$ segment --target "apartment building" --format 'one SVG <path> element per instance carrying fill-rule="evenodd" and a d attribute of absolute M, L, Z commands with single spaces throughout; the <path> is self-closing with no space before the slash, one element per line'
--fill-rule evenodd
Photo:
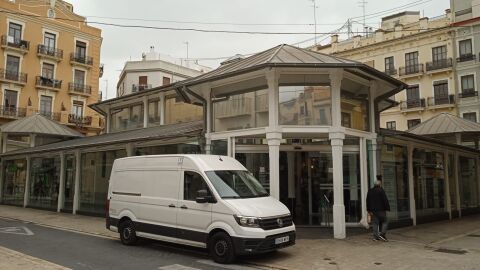
<path fill-rule="evenodd" d="M 454 43 L 457 48 L 456 52 L 458 56 L 457 59 L 456 71 L 457 87 L 459 89 L 458 112 L 460 117 L 476 122 L 480 122 L 480 100 L 478 96 L 478 90 L 480 83 L 480 29 L 480 0 L 451 0 L 451 4 L 454 34 Z"/>
<path fill-rule="evenodd" d="M 86 135 L 95 135 L 100 133 L 103 121 L 98 113 L 89 108 L 89 104 L 95 103 L 100 99 L 99 86 L 99 79 L 104 71 L 100 64 L 101 30 L 87 25 L 84 17 L 74 13 L 72 4 L 59 0 L 0 0 L 0 33 L 1 37 L 0 70 L 0 101 L 0 124 L 35 114 L 41 114 L 70 127 Z"/>
<path fill-rule="evenodd" d="M 331 42 L 327 45 L 311 47 L 312 50 L 362 62 L 404 82 L 410 86 L 407 90 L 390 97 L 400 104 L 382 112 L 379 125 L 383 128 L 402 130 L 407 130 L 420 123 L 442 112 L 457 114 L 457 101 L 456 80 L 454 66 L 457 60 L 453 35 L 451 24 L 451 11 L 447 9 L 444 15 L 433 18 L 421 18 L 419 12 L 407 11 L 382 18 L 381 28 L 364 36 L 357 36 L 340 42 L 337 35 L 332 36 Z"/>
<path fill-rule="evenodd" d="M 198 76 L 206 72 L 211 71 L 211 68 L 188 61 L 177 59 L 157 53 L 152 45 L 149 52 L 142 54 L 142 59 L 138 61 L 127 61 L 120 75 L 120 78 L 117 84 L 117 97 L 169 84 Z"/>

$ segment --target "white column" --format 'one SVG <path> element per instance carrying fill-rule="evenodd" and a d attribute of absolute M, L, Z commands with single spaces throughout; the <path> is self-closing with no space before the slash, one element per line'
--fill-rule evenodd
<path fill-rule="evenodd" d="M 30 185 L 31 163 L 31 159 L 28 155 L 26 158 L 26 167 L 27 165 L 26 172 L 26 178 L 24 194 L 24 202 L 23 207 L 25 207 L 28 205 L 29 201 L 30 189 Z"/>
<path fill-rule="evenodd" d="M 162 93 L 160 95 L 159 105 L 160 105 L 159 109 L 160 117 L 160 125 L 164 125 L 165 123 L 165 95 L 166 94 Z"/>
<path fill-rule="evenodd" d="M 458 216 L 460 219 L 461 215 L 461 201 L 459 183 L 460 185 L 459 174 L 459 167 L 458 169 L 459 163 L 459 156 L 457 150 L 454 155 L 454 176 L 456 188 L 456 201 L 458 213 Z"/>
<path fill-rule="evenodd" d="M 209 133 L 205 134 L 205 154 L 207 154 L 207 155 L 211 154 L 211 141 L 212 143 L 211 137 Z"/>
<path fill-rule="evenodd" d="M 269 125 L 270 129 L 276 129 L 278 126 L 279 100 L 278 77 L 274 69 L 266 72 L 266 77 L 268 85 L 268 95 Z"/>
<path fill-rule="evenodd" d="M 81 172 L 81 154 L 80 150 L 76 150 L 75 155 L 75 163 L 76 161 L 75 170 L 75 186 L 73 202 L 73 214 L 77 214 L 76 213 L 79 208 L 80 196 L 80 184 L 81 178 L 80 180 Z"/>
<path fill-rule="evenodd" d="M 334 238 L 339 239 L 344 239 L 346 236 L 345 213 L 343 190 L 343 141 L 345 137 L 345 129 L 341 125 L 341 85 L 343 77 L 343 69 L 333 69 L 329 75 L 330 79 L 332 102 L 332 127 L 329 134 L 330 143 L 332 148 L 333 174 L 333 195 L 334 199 L 333 210 L 333 216 Z"/>
<path fill-rule="evenodd" d="M 280 199 L 280 195 L 279 172 L 279 153 L 280 145 L 282 137 L 282 132 L 268 132 L 266 135 L 268 143 L 269 153 L 269 168 L 270 192 L 271 196 L 277 199 Z"/>
<path fill-rule="evenodd" d="M 232 137 L 228 137 L 227 140 L 227 156 L 232 157 L 233 151 L 232 147 L 233 149 Z"/>
<path fill-rule="evenodd" d="M 371 158 L 372 156 L 371 164 L 372 162 L 371 171 L 372 169 L 370 176 L 370 186 L 373 186 L 376 180 L 376 177 L 378 173 L 378 168 L 377 164 L 378 160 L 377 156 L 378 152 L 377 140 L 376 138 L 372 138 L 371 141 Z"/>
<path fill-rule="evenodd" d="M 416 208 L 415 203 L 414 186 L 415 184 L 413 172 L 413 153 L 414 147 L 410 143 L 407 147 L 408 157 L 408 170 L 409 188 L 410 208 L 410 216 L 413 221 L 413 224 L 415 227 L 416 223 Z"/>
<path fill-rule="evenodd" d="M 144 96 L 143 99 L 143 109 L 144 107 L 143 114 L 143 126 L 144 128 L 148 127 L 148 96 Z"/>
<path fill-rule="evenodd" d="M 60 212 L 64 205 L 65 187 L 65 171 L 66 173 L 65 166 L 65 154 L 66 153 L 62 152 L 60 154 L 60 181 L 59 186 L 58 197 L 57 212 Z"/>
<path fill-rule="evenodd" d="M 30 147 L 35 147 L 36 143 L 36 134 L 30 134 Z"/>
<path fill-rule="evenodd" d="M 105 125 L 106 133 L 110 133 L 111 129 L 110 131 L 111 121 L 111 117 L 110 108 L 107 108 L 106 113 L 105 121 Z"/>
<path fill-rule="evenodd" d="M 127 143 L 126 146 L 126 151 L 127 157 L 135 156 L 134 155 L 134 147 L 133 143 Z"/>
<path fill-rule="evenodd" d="M 377 90 L 378 86 L 378 84 L 376 81 L 372 81 L 370 84 L 369 93 L 369 110 L 370 114 L 369 118 L 370 124 L 370 128 L 371 132 L 375 133 L 376 132 L 376 128 L 375 101 L 375 94 Z M 379 114 L 378 117 L 380 117 Z"/>
<path fill-rule="evenodd" d="M 367 157 L 368 155 L 367 150 L 366 139 L 364 138 L 360 138 L 360 174 L 361 180 L 360 178 L 361 188 L 361 199 L 362 215 L 362 219 L 367 219 L 367 217 L 366 196 L 369 188 L 368 171 L 368 166 Z"/>
<path fill-rule="evenodd" d="M 449 214 L 449 218 L 451 221 L 452 217 L 452 211 L 450 193 L 450 188 L 449 181 L 450 183 L 449 175 L 449 171 L 448 160 L 449 162 L 448 155 L 448 151 L 444 151 L 444 176 L 445 196 L 445 203 L 447 210 L 447 211 Z"/>

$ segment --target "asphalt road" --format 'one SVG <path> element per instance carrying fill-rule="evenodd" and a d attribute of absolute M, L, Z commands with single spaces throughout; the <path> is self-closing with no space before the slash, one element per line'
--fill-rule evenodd
<path fill-rule="evenodd" d="M 118 240 L 55 229 L 29 223 L 0 219 L 0 245 L 10 249 L 73 269 L 146 269 L 169 270 L 225 269 L 240 270 L 249 270 L 258 269 L 251 266 L 239 265 L 219 265 L 210 260 L 205 251 L 191 248 L 167 244 L 155 241 L 143 240 L 138 246 L 125 246 Z"/>

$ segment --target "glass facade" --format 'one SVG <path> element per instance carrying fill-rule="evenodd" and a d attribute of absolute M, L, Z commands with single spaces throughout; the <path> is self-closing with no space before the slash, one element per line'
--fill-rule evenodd
<path fill-rule="evenodd" d="M 448 176 L 449 190 L 450 196 L 451 210 L 454 211 L 459 209 L 457 205 L 457 187 L 455 177 L 455 166 L 454 168 L 455 162 L 455 158 L 453 154 L 449 154 L 447 159 L 448 165 L 447 163 L 448 169 Z"/>
<path fill-rule="evenodd" d="M 397 220 L 408 219 L 410 218 L 408 173 L 407 147 L 390 144 L 383 144 L 381 151 L 381 172 L 383 179 L 383 186 L 388 198 L 391 209 L 387 214 L 390 220 Z"/>
<path fill-rule="evenodd" d="M 299 125 L 303 126 L 310 125 L 331 126 L 331 93 L 330 86 L 312 86 L 300 85 L 290 86 L 279 86 L 279 125 Z"/>
<path fill-rule="evenodd" d="M 28 206 L 33 207 L 52 210 L 56 210 L 57 208 L 60 180 L 60 156 L 54 157 L 40 157 L 32 158 L 31 160 L 30 187 Z"/>
<path fill-rule="evenodd" d="M 249 170 L 268 192 L 270 190 L 269 167 L 269 153 L 235 153 L 235 159 L 237 160 Z"/>
<path fill-rule="evenodd" d="M 171 124 L 187 122 L 198 121 L 203 119 L 203 107 L 201 106 L 185 103 L 175 98 L 166 98 L 165 103 L 165 124 Z"/>
<path fill-rule="evenodd" d="M 64 201 L 64 205 L 62 206 L 62 210 L 67 211 L 72 211 L 73 209 L 73 201 L 75 190 L 76 161 L 74 155 L 66 155 L 65 158 L 65 180 Z"/>
<path fill-rule="evenodd" d="M 24 201 L 27 165 L 26 159 L 18 159 L 16 160 L 8 160 L 3 162 L 3 175 L 3 199 L 2 203 L 5 204 L 23 206 Z"/>
<path fill-rule="evenodd" d="M 228 144 L 227 140 L 212 140 L 211 143 L 211 154 L 214 155 L 227 155 L 228 153 Z"/>
<path fill-rule="evenodd" d="M 79 211 L 94 214 L 104 214 L 104 210 L 110 175 L 113 163 L 115 159 L 125 157 L 127 155 L 126 150 L 122 149 L 120 150 L 115 150 L 87 153 L 83 153 L 81 156 L 81 171 L 80 188 Z"/>
<path fill-rule="evenodd" d="M 160 121 L 161 109 L 163 108 L 161 105 L 160 99 L 152 99 L 154 100 L 149 100 L 148 105 L 148 126 L 155 126 L 160 125 Z"/>
<path fill-rule="evenodd" d="M 461 209 L 475 208 L 480 206 L 478 198 L 479 194 L 477 179 L 476 162 L 474 158 L 459 156 L 459 184 L 461 204 Z"/>
<path fill-rule="evenodd" d="M 442 153 L 421 149 L 414 149 L 413 158 L 414 191 L 417 217 L 423 217 L 447 212 L 446 211 L 445 189 L 444 156 Z"/>
<path fill-rule="evenodd" d="M 136 104 L 130 106 L 118 108 L 111 109 L 110 113 L 111 119 L 110 128 L 111 132 L 116 132 L 126 130 L 139 128 L 143 127 L 144 111 L 143 113 L 144 108 L 143 104 Z"/>
<path fill-rule="evenodd" d="M 268 125 L 268 90 L 265 89 L 256 91 L 234 95 L 229 96 L 227 99 L 220 101 L 213 102 L 213 127 L 214 131 L 240 130 L 258 127 L 264 127 Z"/>
<path fill-rule="evenodd" d="M 367 97 L 362 97 L 362 95 L 357 95 L 353 93 L 341 90 L 341 109 L 342 113 L 341 122 L 343 127 L 355 129 L 365 131 L 369 131 L 370 127 L 369 119 L 370 121 L 369 112 L 369 103 Z"/>
<path fill-rule="evenodd" d="M 156 146 L 136 148 L 135 151 L 135 156 L 148 155 L 172 154 L 200 154 L 201 152 L 200 146 L 197 144 L 191 143 L 193 144 L 188 144 L 184 144 L 162 145 Z"/>

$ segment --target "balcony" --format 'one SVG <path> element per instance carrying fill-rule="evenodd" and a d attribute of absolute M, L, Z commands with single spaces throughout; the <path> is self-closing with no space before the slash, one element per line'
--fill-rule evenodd
<path fill-rule="evenodd" d="M 446 96 L 430 97 L 429 97 L 427 102 L 429 107 L 453 107 L 453 106 L 455 103 L 455 95 L 450 95 Z"/>
<path fill-rule="evenodd" d="M 10 83 L 14 83 L 22 85 L 22 86 L 26 84 L 27 82 L 27 74 L 19 72 L 7 70 L 5 69 L 0 69 L 0 81 Z"/>
<path fill-rule="evenodd" d="M 73 53 L 71 53 L 70 58 L 70 63 L 73 65 L 77 65 L 82 66 L 89 69 L 92 67 L 93 63 L 93 57 L 87 57 L 89 56 Z"/>
<path fill-rule="evenodd" d="M 60 62 L 63 58 L 63 50 L 55 48 L 44 46 L 46 45 L 39 44 L 37 48 L 37 56 L 44 58 L 53 60 L 57 62 Z"/>
<path fill-rule="evenodd" d="M 18 118 L 22 118 L 26 116 L 26 108 L 21 108 L 9 106 L 0 106 L 0 117 L 7 118 L 12 118 L 16 119 Z"/>
<path fill-rule="evenodd" d="M 405 76 L 410 75 L 419 74 L 424 72 L 423 68 L 423 64 L 417 64 L 415 65 L 411 65 L 403 67 L 400 67 L 399 71 L 399 75 L 401 76 Z"/>
<path fill-rule="evenodd" d="M 3 35 L 1 39 L 1 47 L 6 50 L 10 50 L 25 54 L 29 51 L 29 47 L 30 43 L 31 42 L 23 40 L 19 39 L 14 39 L 13 37 L 9 36 Z"/>
<path fill-rule="evenodd" d="M 250 98 L 238 98 L 215 103 L 214 110 L 214 114 L 216 119 L 229 118 L 243 116 L 248 116 L 252 114 L 252 103 Z"/>
<path fill-rule="evenodd" d="M 392 68 L 386 69 L 385 69 L 384 73 L 390 76 L 394 76 L 397 75 L 397 71 L 393 66 Z"/>
<path fill-rule="evenodd" d="M 36 79 L 36 88 L 39 89 L 43 89 L 47 90 L 58 91 L 61 89 L 62 86 L 62 82 L 63 81 L 54 79 L 41 76 L 37 76 Z"/>
<path fill-rule="evenodd" d="M 452 58 L 447 58 L 449 59 L 444 59 L 428 62 L 426 64 L 426 70 L 427 72 L 431 71 L 435 71 L 439 70 L 448 69 L 452 67 Z"/>
<path fill-rule="evenodd" d="M 71 82 L 70 84 L 69 82 L 69 93 L 78 95 L 87 96 L 87 97 L 91 95 L 91 87 L 92 86 L 83 84 L 75 83 Z"/>
<path fill-rule="evenodd" d="M 405 101 L 401 101 L 400 104 L 400 109 L 403 111 L 410 111 L 421 110 L 425 109 L 425 99 L 423 98 L 419 99 L 412 99 Z"/>
<path fill-rule="evenodd" d="M 463 89 L 461 93 L 459 93 L 459 98 L 463 98 L 478 97 L 478 92 L 473 89 Z"/>
<path fill-rule="evenodd" d="M 79 116 L 75 114 L 69 114 L 68 117 L 68 123 L 70 124 L 74 124 L 77 126 L 90 126 L 92 123 L 92 117 L 90 116 Z"/>
<path fill-rule="evenodd" d="M 37 114 L 43 115 L 44 116 L 52 120 L 60 122 L 61 120 L 61 113 L 59 112 L 54 112 L 39 110 L 38 110 L 33 111 Z"/>
<path fill-rule="evenodd" d="M 460 55 L 457 59 L 457 62 L 461 62 L 472 61 L 476 59 L 476 55 L 475 55 L 471 53 L 469 54 Z"/>
<path fill-rule="evenodd" d="M 150 84 L 133 84 L 132 87 L 132 92 L 137 92 L 146 90 L 152 88 L 152 85 Z"/>

